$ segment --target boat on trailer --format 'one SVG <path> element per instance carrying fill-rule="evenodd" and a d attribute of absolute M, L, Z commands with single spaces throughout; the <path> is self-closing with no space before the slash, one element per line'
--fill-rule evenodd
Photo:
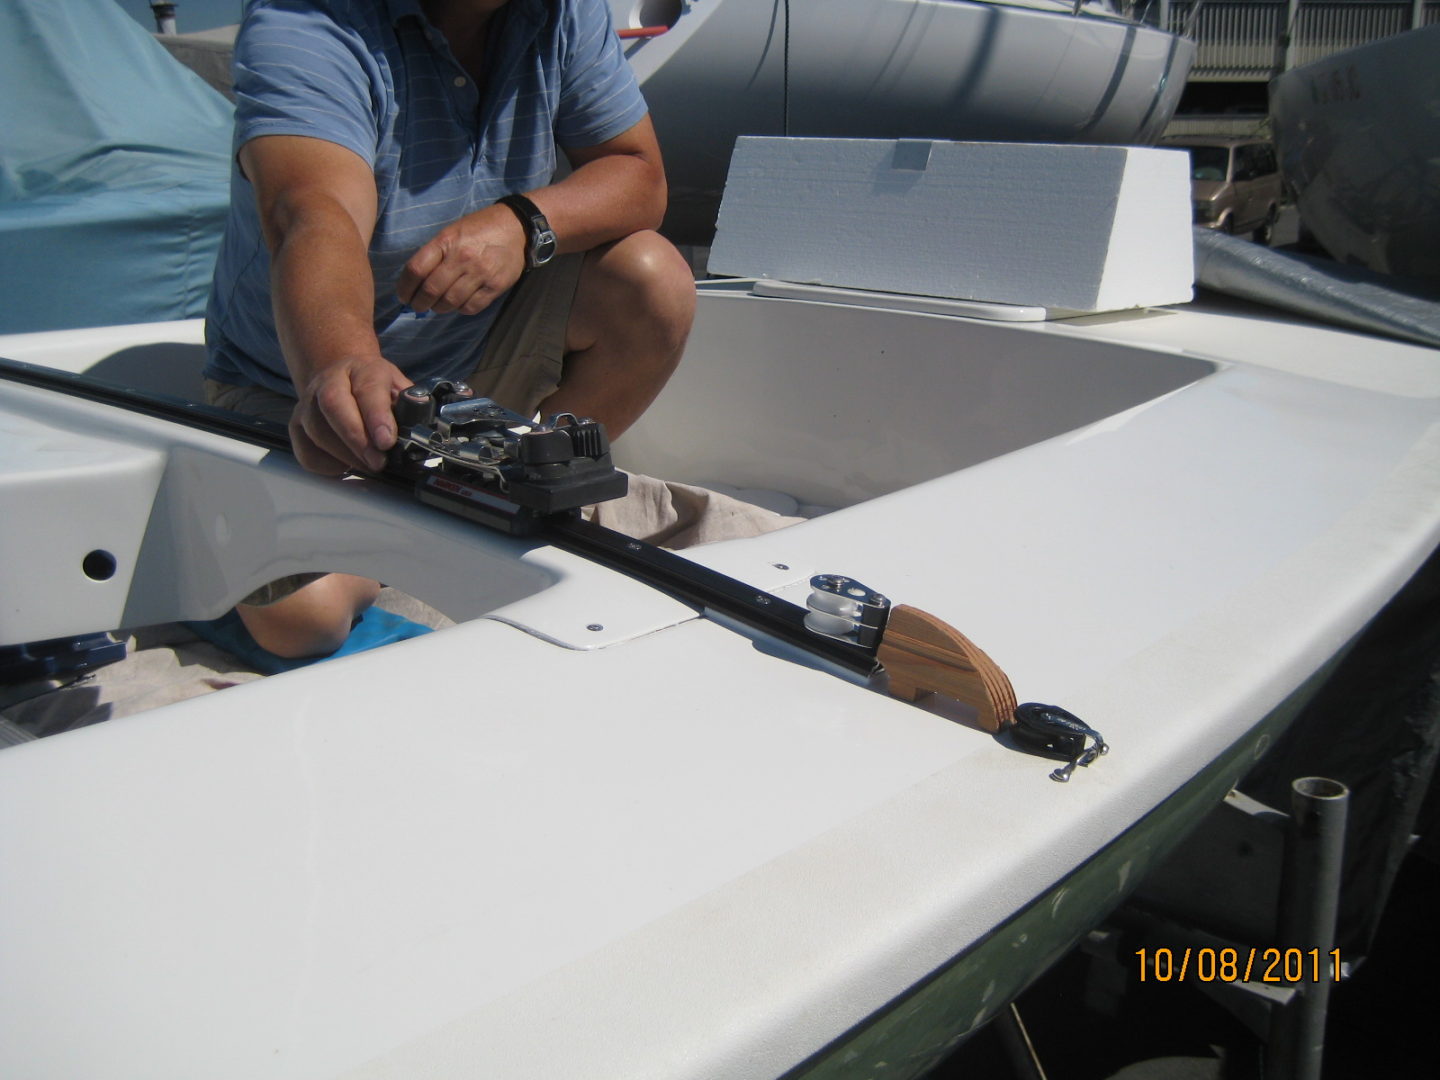
<path fill-rule="evenodd" d="M 338 570 L 371 575 L 440 608 L 454 627 L 0 752 L 0 1073 L 44 1077 L 780 1077 L 919 1076 L 1002 1008 L 1122 899 L 1281 733 L 1330 665 L 1440 543 L 1440 370 L 1433 350 L 1215 299 L 1048 319 L 979 319 L 947 301 L 810 283 L 787 297 L 772 279 L 700 282 L 696 326 L 682 367 L 661 399 L 614 449 L 624 467 L 672 479 L 774 490 L 830 511 L 778 531 L 689 550 L 684 557 L 762 606 L 805 605 L 816 575 L 843 574 L 957 628 L 1001 668 L 1020 701 L 1053 702 L 1101 733 L 1111 750 L 1056 784 L 1056 762 L 1019 750 L 1013 731 L 987 732 L 965 702 L 899 699 L 828 657 L 540 534 L 515 537 L 424 504 L 379 478 L 319 479 L 243 424 L 222 430 L 191 404 L 203 349 L 198 322 L 154 324 L 0 338 L 0 443 L 0 565 L 7 567 L 0 644 L 221 614 L 254 587 L 288 572 Z M 1189 228 L 1182 169 L 1174 213 Z"/>
<path fill-rule="evenodd" d="M 616 26 L 646 97 L 666 159 L 671 198 L 666 234 L 692 244 L 709 242 L 735 139 L 743 135 L 1150 144 L 1160 137 L 1177 107 L 1195 52 L 1195 43 L 1124 15 L 1111 3 L 1064 0 L 824 0 L 610 0 Z"/>

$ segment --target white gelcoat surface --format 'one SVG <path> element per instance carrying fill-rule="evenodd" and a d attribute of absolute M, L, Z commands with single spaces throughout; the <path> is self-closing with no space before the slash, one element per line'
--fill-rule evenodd
<path fill-rule="evenodd" d="M 6 913 L 5 970 L 37 973 L 65 955 L 61 985 L 88 1036 L 63 1045 L 56 1038 L 55 998 L 29 977 L 4 981 L 7 1071 L 19 1076 L 94 1075 L 89 1046 L 106 1045 L 106 1076 L 181 1076 L 194 1067 L 193 1039 L 207 1045 L 206 1076 L 326 1076 L 483 1006 L 826 831 L 987 744 L 962 729 L 816 672 L 759 656 L 744 639 L 704 623 L 597 655 L 567 651 L 485 620 L 366 657 L 333 662 L 326 680 L 284 675 L 130 721 L 52 741 L 53 766 L 28 770 L 21 754 L 8 754 L 1 798 L 8 821 L 58 798 L 72 810 L 9 837 L 0 882 Z M 746 688 L 693 684 L 700 652 L 713 673 L 769 670 L 792 703 L 783 716 L 746 706 Z M 141 958 L 164 982 L 117 996 Z M 425 684 L 453 671 L 437 698 Z M 63 849 L 64 860 L 31 861 Z"/>
<path fill-rule="evenodd" d="M 43 623 L 17 625 L 19 614 L 52 608 L 93 610 L 107 605 L 117 616 L 132 583 L 133 561 L 124 557 L 139 546 L 165 463 L 165 454 L 157 449 L 123 443 L 102 433 L 59 429 L 36 416 L 0 410 L 0 505 L 7 507 L 0 519 L 0 567 L 6 568 L 0 608 L 0 643 L 23 642 L 55 637 Z M 93 551 L 119 557 L 109 578 L 92 577 L 85 572 L 86 559 Z M 64 568 L 60 573 L 38 572 L 43 568 Z M 87 509 L 82 517 L 74 513 L 76 505 Z"/>
<path fill-rule="evenodd" d="M 0 1001 L 0 1072 L 26 1077 L 584 1077 L 717 1080 L 782 1074 L 966 949 L 1164 801 L 1221 752 L 1250 746 L 1252 728 L 1353 636 L 1440 541 L 1440 382 L 1432 350 L 1233 311 L 1177 310 L 1022 326 L 755 297 L 703 288 L 695 338 L 673 386 L 624 443 L 631 464 L 697 472 L 722 464 L 736 482 L 852 504 L 792 529 L 692 552 L 695 559 L 797 600 L 811 572 L 841 571 L 959 626 L 1007 670 L 1021 699 L 1055 700 L 1099 726 L 1115 749 L 1067 786 L 1045 779 L 1052 764 L 788 658 L 643 587 L 544 548 L 492 537 L 375 491 L 334 493 L 276 466 L 251 464 L 279 502 L 306 490 L 313 527 L 348 520 L 347 558 L 442 595 L 446 584 L 479 616 L 510 574 L 521 587 L 491 614 L 419 640 L 0 753 Z M 248 454 L 139 418 L 106 427 L 218 477 L 243 466 Z M 634 626 L 597 649 L 574 648 L 566 605 L 598 623 Z M 95 415 L 100 406 L 52 406 L 56 430 Z M 404 520 L 424 558 L 383 541 Z M 0 384 L 0 406 L 30 400 Z M 72 336 L 73 362 L 97 340 Z"/>

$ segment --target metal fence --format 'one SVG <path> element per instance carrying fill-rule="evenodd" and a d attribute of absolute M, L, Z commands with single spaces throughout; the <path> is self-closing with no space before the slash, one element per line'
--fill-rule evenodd
<path fill-rule="evenodd" d="M 1277 72 L 1325 57 L 1338 51 L 1419 26 L 1440 24 L 1440 0 L 1240 0 L 1174 0 L 1168 3 L 1161 0 L 1154 18 L 1173 31 L 1195 37 L 1198 55 L 1190 77 L 1192 81 L 1235 81 L 1266 80 Z"/>

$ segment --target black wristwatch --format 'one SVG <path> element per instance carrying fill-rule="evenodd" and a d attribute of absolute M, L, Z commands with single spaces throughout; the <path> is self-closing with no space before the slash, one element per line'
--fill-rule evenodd
<path fill-rule="evenodd" d="M 557 249 L 557 239 L 546 218 L 532 201 L 520 194 L 509 194 L 499 199 L 497 203 L 506 205 L 516 214 L 525 230 L 527 239 L 527 266 L 532 269 L 540 267 L 553 259 Z"/>

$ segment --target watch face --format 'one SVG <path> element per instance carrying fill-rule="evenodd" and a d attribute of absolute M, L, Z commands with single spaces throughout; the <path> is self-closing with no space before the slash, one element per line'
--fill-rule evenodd
<path fill-rule="evenodd" d="M 549 263 L 556 253 L 557 242 L 554 232 L 548 228 L 537 229 L 534 235 L 531 250 L 531 265 L 536 267 Z"/>

